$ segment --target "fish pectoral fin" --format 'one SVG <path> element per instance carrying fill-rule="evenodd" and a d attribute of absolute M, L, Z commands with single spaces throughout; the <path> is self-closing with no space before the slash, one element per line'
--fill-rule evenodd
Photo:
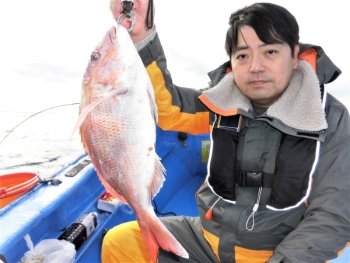
<path fill-rule="evenodd" d="M 154 173 L 152 182 L 151 187 L 151 198 L 153 199 L 159 191 L 163 185 L 163 184 L 165 180 L 164 172 L 165 174 L 165 169 L 161 162 L 160 163 L 160 159 L 157 154 L 155 154 L 155 158 Z"/>
<path fill-rule="evenodd" d="M 111 98 L 121 94 L 125 94 L 128 90 L 129 88 L 124 87 L 118 88 L 120 87 L 113 87 L 112 89 L 97 96 L 105 99 L 102 100 L 105 101 Z"/>
<path fill-rule="evenodd" d="M 103 102 L 106 101 L 111 98 L 118 95 L 123 94 L 127 92 L 128 88 L 117 88 L 101 94 L 96 97 L 98 98 L 93 101 L 83 109 L 81 111 L 77 121 L 74 130 L 73 128 L 72 137 L 74 133 L 74 132 L 79 129 L 79 128 L 85 119 L 88 114 L 98 105 Z"/>

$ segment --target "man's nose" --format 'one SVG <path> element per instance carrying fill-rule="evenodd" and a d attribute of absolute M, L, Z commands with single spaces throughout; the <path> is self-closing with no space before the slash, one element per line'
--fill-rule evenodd
<path fill-rule="evenodd" d="M 258 73 L 259 72 L 264 71 L 265 67 L 263 59 L 260 55 L 256 55 L 251 57 L 251 61 L 250 72 L 254 73 Z"/>

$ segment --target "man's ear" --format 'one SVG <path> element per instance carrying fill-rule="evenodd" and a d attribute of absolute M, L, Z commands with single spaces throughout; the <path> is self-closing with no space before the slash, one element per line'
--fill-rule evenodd
<path fill-rule="evenodd" d="M 298 56 L 300 48 L 300 47 L 299 45 L 295 45 L 294 51 L 293 62 L 293 69 L 296 69 L 298 65 Z"/>

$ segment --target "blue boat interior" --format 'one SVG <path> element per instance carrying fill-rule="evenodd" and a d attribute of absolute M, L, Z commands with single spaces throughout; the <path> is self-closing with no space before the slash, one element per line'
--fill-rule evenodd
<path fill-rule="evenodd" d="M 77 251 L 75 262 L 91 262 L 96 263 L 100 262 L 101 246 L 104 234 L 110 229 L 119 224 L 135 219 L 134 213 L 128 205 L 120 203 L 113 212 L 107 212 L 97 209 L 97 203 L 99 198 L 105 190 L 100 182 L 92 165 L 87 155 L 82 155 L 51 177 L 61 181 L 59 185 L 51 184 L 40 184 L 30 191 L 17 199 L 0 210 L 0 254 L 10 263 L 19 262 L 28 248 L 23 237 L 28 233 L 35 245 L 45 239 L 55 239 L 83 213 L 97 212 L 97 227 L 92 234 Z M 205 179 L 210 146 L 209 135 L 198 135 L 194 136 L 187 134 L 162 130 L 157 127 L 157 135 L 156 150 L 166 170 L 166 180 L 162 188 L 152 202 L 158 216 L 178 215 L 197 216 L 198 212 L 195 198 L 195 194 Z M 339 258 L 331 261 L 332 263 L 349 262 L 350 252 L 348 248 Z"/>

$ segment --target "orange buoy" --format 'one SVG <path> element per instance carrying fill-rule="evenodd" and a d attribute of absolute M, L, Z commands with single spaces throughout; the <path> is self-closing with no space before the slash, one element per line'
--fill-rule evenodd
<path fill-rule="evenodd" d="M 40 181 L 40 179 L 36 173 L 28 172 L 23 172 L 19 173 L 15 173 L 0 175 L 0 209 L 4 207 L 36 186 Z"/>

